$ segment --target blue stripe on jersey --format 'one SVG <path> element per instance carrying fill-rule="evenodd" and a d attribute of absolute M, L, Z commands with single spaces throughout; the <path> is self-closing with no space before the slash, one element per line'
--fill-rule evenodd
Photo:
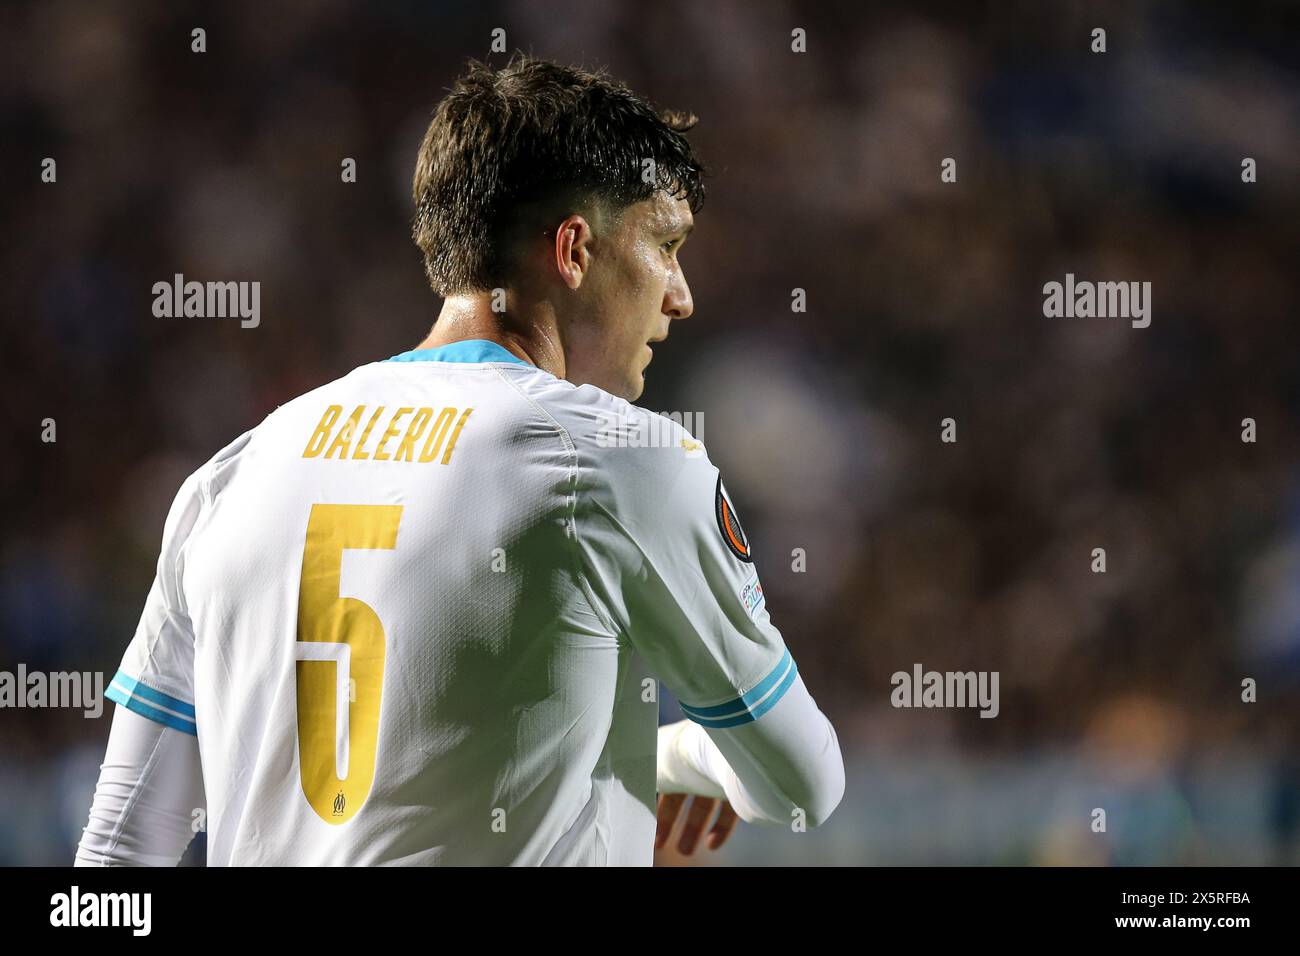
<path fill-rule="evenodd" d="M 432 349 L 419 349 L 405 352 L 386 360 L 393 362 L 437 361 L 471 363 L 501 362 L 505 361 L 532 367 L 530 363 L 521 359 L 496 342 L 480 339 L 471 339 L 454 342 Z"/>
<path fill-rule="evenodd" d="M 193 706 L 142 684 L 122 671 L 118 671 L 105 694 L 107 698 L 147 718 L 186 733 L 197 736 Z M 169 713 L 171 709 L 178 713 Z M 155 706 L 145 701 L 152 701 Z"/>
<path fill-rule="evenodd" d="M 127 693 L 175 711 L 191 719 L 195 719 L 195 710 L 193 705 L 144 685 L 138 679 L 131 677 L 119 669 L 112 682 L 122 685 Z"/>
<path fill-rule="evenodd" d="M 682 711 L 688 718 L 705 727 L 720 728 L 732 727 L 758 719 L 775 705 L 792 685 L 797 674 L 797 667 L 787 649 L 778 663 L 768 675 L 747 693 L 722 704 L 705 707 L 693 707 L 682 703 Z"/>

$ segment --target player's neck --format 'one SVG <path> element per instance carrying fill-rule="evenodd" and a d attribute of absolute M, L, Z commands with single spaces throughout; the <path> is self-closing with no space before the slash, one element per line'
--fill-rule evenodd
<path fill-rule="evenodd" d="M 493 293 L 448 296 L 430 334 L 415 348 L 431 349 L 457 342 L 474 339 L 491 341 L 500 345 L 518 357 L 560 378 L 564 377 L 565 363 L 552 310 L 544 304 L 534 309 L 518 308 L 511 301 L 509 310 L 504 312 L 493 310 Z"/>

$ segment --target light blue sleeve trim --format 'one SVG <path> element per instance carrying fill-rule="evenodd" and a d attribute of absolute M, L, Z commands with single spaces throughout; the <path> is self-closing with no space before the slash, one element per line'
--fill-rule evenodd
<path fill-rule="evenodd" d="M 456 341 L 433 349 L 418 349 L 405 352 L 386 360 L 390 362 L 411 362 L 434 361 L 469 363 L 483 363 L 508 362 L 533 367 L 530 363 L 516 356 L 498 343 L 489 340 L 477 339 Z"/>
<path fill-rule="evenodd" d="M 118 670 L 104 696 L 140 715 L 177 730 L 197 736 L 195 711 L 192 705 L 142 684 L 136 679 Z"/>
<path fill-rule="evenodd" d="M 768 675 L 747 693 L 722 704 L 705 707 L 695 707 L 682 703 L 682 711 L 688 718 L 705 727 L 726 728 L 757 720 L 775 705 L 788 690 L 797 675 L 797 668 L 787 648 L 781 659 Z"/>

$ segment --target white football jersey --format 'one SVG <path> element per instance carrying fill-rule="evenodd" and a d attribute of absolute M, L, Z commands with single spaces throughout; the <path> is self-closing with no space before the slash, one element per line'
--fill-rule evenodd
<path fill-rule="evenodd" d="M 167 520 L 158 572 L 138 629 L 108 693 L 119 705 L 198 738 L 207 801 L 208 864 L 650 864 L 654 850 L 659 678 L 678 696 L 688 717 L 708 729 L 734 728 L 763 717 L 798 680 L 795 665 L 768 615 L 744 531 L 705 448 L 681 426 L 598 389 L 557 379 L 488 341 L 474 340 L 376 361 L 284 405 L 205 464 L 183 484 Z"/>

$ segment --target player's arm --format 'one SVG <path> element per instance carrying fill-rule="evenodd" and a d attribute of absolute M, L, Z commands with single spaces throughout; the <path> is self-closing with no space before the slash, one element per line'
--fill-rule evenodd
<path fill-rule="evenodd" d="M 192 824 L 204 801 L 193 690 L 193 633 L 182 585 L 186 548 L 205 503 L 198 472 L 183 484 L 167 517 L 157 572 L 134 636 L 105 695 L 117 704 L 87 826 L 77 849 L 76 865 L 176 865 L 193 836 Z"/>
<path fill-rule="evenodd" d="M 718 473 L 698 444 L 688 440 L 688 447 L 614 447 L 592 458 L 591 505 L 580 513 L 577 536 L 590 581 L 610 617 L 682 703 L 690 724 L 660 729 L 659 783 L 666 791 L 727 798 L 742 820 L 787 826 L 801 814 L 809 827 L 824 823 L 844 795 L 844 766 L 835 730 L 810 695 L 781 636 L 771 622 L 745 535 Z"/>
<path fill-rule="evenodd" d="M 193 838 L 196 813 L 204 807 L 204 793 L 197 737 L 143 716 L 121 705 L 115 709 L 110 735 L 87 824 L 76 852 L 75 866 L 176 866 Z"/>
<path fill-rule="evenodd" d="M 657 764 L 660 792 L 679 792 L 711 797 L 725 797 L 742 820 L 788 826 L 798 817 L 811 827 L 825 822 L 841 800 L 845 784 L 841 750 L 832 724 L 819 709 L 799 677 L 775 710 L 746 726 L 726 729 L 709 728 L 690 719 L 661 727 Z"/>

